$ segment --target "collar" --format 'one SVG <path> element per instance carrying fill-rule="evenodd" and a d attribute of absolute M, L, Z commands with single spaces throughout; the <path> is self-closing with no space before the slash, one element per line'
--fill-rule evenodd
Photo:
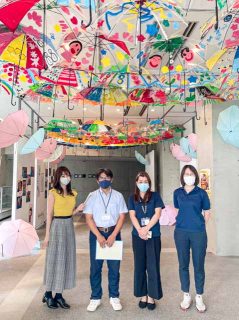
<path fill-rule="evenodd" d="M 198 188 L 200 187 L 196 186 L 188 193 L 187 193 L 185 189 L 183 188 L 185 187 L 180 187 L 181 191 L 182 190 L 187 194 L 190 194 L 198 191 L 200 189 Z"/>
<path fill-rule="evenodd" d="M 108 194 L 105 193 L 102 188 L 99 188 L 99 190 L 101 193 L 102 194 L 106 195 L 110 194 L 113 190 L 110 186 L 110 190 Z"/>

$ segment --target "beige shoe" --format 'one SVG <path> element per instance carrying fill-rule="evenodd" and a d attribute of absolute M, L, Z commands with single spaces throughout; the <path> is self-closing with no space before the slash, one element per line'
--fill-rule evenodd
<path fill-rule="evenodd" d="M 206 305 L 204 304 L 202 295 L 198 295 L 197 293 L 195 300 L 196 300 L 196 307 L 198 311 L 202 313 L 206 311 Z"/>
<path fill-rule="evenodd" d="M 192 299 L 190 294 L 188 293 L 184 293 L 183 301 L 180 304 L 181 309 L 184 310 L 188 310 L 190 307 L 192 303 Z"/>
<path fill-rule="evenodd" d="M 115 312 L 116 311 L 120 311 L 122 310 L 122 306 L 119 298 L 110 298 L 110 303 L 112 306 Z"/>
<path fill-rule="evenodd" d="M 90 299 L 90 302 L 87 308 L 87 311 L 92 312 L 96 311 L 96 309 L 100 306 L 101 302 L 101 301 L 100 299 L 96 300 L 92 299 L 91 301 Z"/>

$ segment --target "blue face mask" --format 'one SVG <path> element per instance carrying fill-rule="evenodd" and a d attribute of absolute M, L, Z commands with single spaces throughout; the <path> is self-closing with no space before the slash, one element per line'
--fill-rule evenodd
<path fill-rule="evenodd" d="M 137 186 L 141 192 L 147 192 L 147 191 L 149 188 L 149 184 L 147 183 L 137 183 Z"/>
<path fill-rule="evenodd" d="M 104 181 L 99 181 L 99 185 L 102 189 L 106 189 L 110 187 L 112 182 L 109 180 L 102 180 Z"/>

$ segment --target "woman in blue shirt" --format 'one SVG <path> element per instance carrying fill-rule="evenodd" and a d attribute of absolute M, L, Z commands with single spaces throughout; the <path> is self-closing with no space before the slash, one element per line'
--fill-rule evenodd
<path fill-rule="evenodd" d="M 190 248 L 192 251 L 192 257 L 194 269 L 194 273 L 196 292 L 196 307 L 199 312 L 203 312 L 207 310 L 202 297 L 204 291 L 205 275 L 204 267 L 207 245 L 207 237 L 205 225 L 209 219 L 210 215 L 210 202 L 206 191 L 198 187 L 199 181 L 199 176 L 197 171 L 192 165 L 186 165 L 182 170 L 180 179 L 182 187 L 175 190 L 174 193 L 174 205 L 178 212 L 176 219 L 176 226 L 174 236 L 178 256 L 179 266 L 179 273 L 182 291 L 184 292 L 183 300 L 180 305 L 183 310 L 187 309 L 191 306 L 192 300 L 191 296 L 189 292 L 190 286 L 189 264 L 190 262 Z"/>
<path fill-rule="evenodd" d="M 141 298 L 139 305 L 140 308 L 147 308 L 150 310 L 154 310 L 156 306 L 155 303 L 155 299 L 159 300 L 163 297 L 160 276 L 160 255 L 161 249 L 160 228 L 159 221 L 161 210 L 164 206 L 163 202 L 159 194 L 151 191 L 151 181 L 149 175 L 145 172 L 141 172 L 136 176 L 135 193 L 129 197 L 129 204 L 128 208 L 133 226 L 132 237 L 134 260 L 134 295 Z"/>

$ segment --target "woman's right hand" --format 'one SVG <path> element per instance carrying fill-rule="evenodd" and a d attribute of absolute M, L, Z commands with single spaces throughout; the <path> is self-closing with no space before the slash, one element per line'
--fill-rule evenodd
<path fill-rule="evenodd" d="M 48 246 L 49 241 L 49 237 L 46 236 L 42 244 L 42 249 L 46 249 Z"/>

